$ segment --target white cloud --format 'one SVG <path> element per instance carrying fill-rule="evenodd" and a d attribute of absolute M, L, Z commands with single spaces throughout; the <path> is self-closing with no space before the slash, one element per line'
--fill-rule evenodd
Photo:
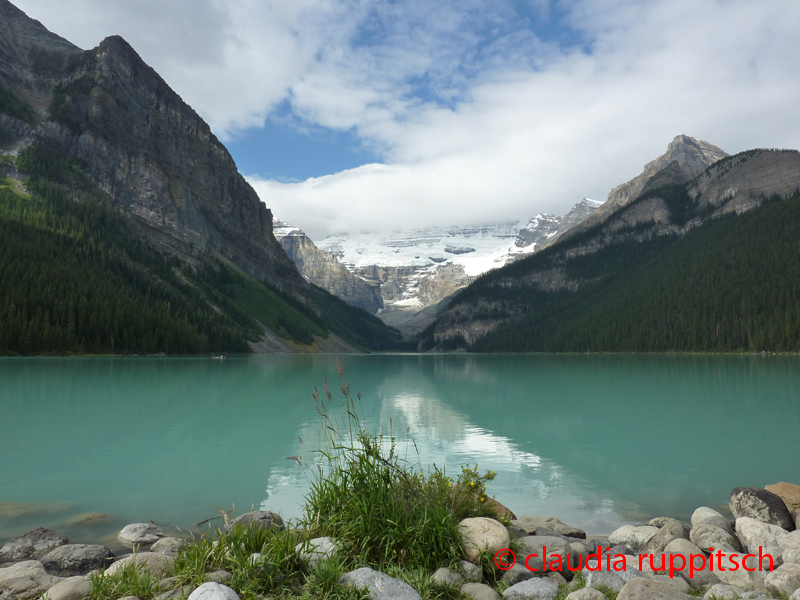
<path fill-rule="evenodd" d="M 800 64 L 796 60 L 800 2 L 785 0 L 529 0 L 530 14 L 518 15 L 511 0 L 403 0 L 238 0 L 229 2 L 181 0 L 103 3 L 98 0 L 19 0 L 18 5 L 62 35 L 88 48 L 110 33 L 121 33 L 225 139 L 246 127 L 260 126 L 279 102 L 288 102 L 295 118 L 307 124 L 354 131 L 387 162 L 293 184 L 250 179 L 274 214 L 307 230 L 313 239 L 334 231 L 484 222 L 529 217 L 543 210 L 562 213 L 583 196 L 603 198 L 612 187 L 638 174 L 678 134 L 696 135 L 731 152 L 757 147 L 800 147 L 800 123 L 796 118 L 796 98 L 800 96 Z M 560 18 L 580 45 L 563 47 L 534 34 L 553 25 Z"/>

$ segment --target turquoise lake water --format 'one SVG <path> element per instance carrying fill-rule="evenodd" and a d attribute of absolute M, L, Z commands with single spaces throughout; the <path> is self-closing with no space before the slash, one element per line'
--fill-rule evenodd
<path fill-rule="evenodd" d="M 339 357 L 352 388 L 361 390 L 360 416 L 370 430 L 395 433 L 404 456 L 458 474 L 465 463 L 498 472 L 488 491 L 518 514 L 554 515 L 591 533 L 608 533 L 621 524 L 664 515 L 686 520 L 697 505 L 724 506 L 733 487 L 789 481 L 799 483 L 800 359 L 795 357 L 572 355 L 344 355 Z M 334 355 L 262 355 L 213 360 L 206 358 L 0 358 L 0 543 L 39 525 L 66 531 L 72 542 L 96 542 L 129 522 L 152 521 L 188 529 L 217 514 L 214 507 L 247 511 L 252 507 L 274 510 L 289 518 L 299 516 L 309 480 L 292 455 L 311 461 L 321 429 L 311 394 L 327 377 L 335 399 L 341 398 Z M 88 512 L 109 514 L 107 521 L 79 526 L 73 519 Z"/>

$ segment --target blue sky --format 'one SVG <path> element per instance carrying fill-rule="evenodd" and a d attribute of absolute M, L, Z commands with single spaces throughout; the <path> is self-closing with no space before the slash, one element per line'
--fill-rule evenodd
<path fill-rule="evenodd" d="M 800 95 L 800 2 L 793 0 L 364 0 L 134 0 L 110 3 L 104 0 L 18 0 L 15 4 L 49 28 L 84 48 L 95 47 L 106 35 L 121 34 L 212 127 L 231 152 L 239 168 L 277 217 L 290 221 L 318 239 L 333 232 L 480 223 L 529 218 L 540 212 L 564 213 L 584 196 L 603 200 L 611 188 L 637 175 L 678 133 L 700 137 L 732 153 L 755 147 L 800 147 L 800 121 L 796 117 L 796 100 Z"/>

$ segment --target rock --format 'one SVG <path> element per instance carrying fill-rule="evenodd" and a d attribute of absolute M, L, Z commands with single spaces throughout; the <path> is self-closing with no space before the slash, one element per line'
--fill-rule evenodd
<path fill-rule="evenodd" d="M 571 592 L 566 598 L 566 600 L 607 600 L 607 597 L 602 593 L 597 590 L 589 588 L 585 588 Z"/>
<path fill-rule="evenodd" d="M 611 555 L 610 564 L 604 554 L 599 563 L 596 558 L 586 560 L 581 573 L 584 579 L 588 580 L 592 573 L 603 572 L 611 573 L 620 578 L 624 583 L 636 577 L 642 576 L 642 574 L 638 569 L 638 558 L 625 556 L 625 569 L 620 568 L 622 565 L 617 556 Z"/>
<path fill-rule="evenodd" d="M 503 519 L 507 522 L 515 520 L 517 517 L 511 510 L 501 503 L 492 498 L 486 497 L 484 504 L 493 510 L 498 519 Z"/>
<path fill-rule="evenodd" d="M 270 511 L 252 511 L 238 517 L 224 527 L 224 531 L 227 533 L 234 527 L 238 525 L 245 527 L 257 526 L 266 529 L 271 529 L 276 527 L 280 530 L 284 530 L 284 524 L 282 518 L 278 515 Z"/>
<path fill-rule="evenodd" d="M 543 578 L 533 578 L 518 583 L 508 588 L 502 593 L 502 597 L 506 600 L 551 600 L 558 594 L 558 587 L 555 583 Z"/>
<path fill-rule="evenodd" d="M 483 573 L 481 568 L 476 565 L 467 561 L 461 560 L 461 568 L 467 582 L 479 583 L 483 581 Z"/>
<path fill-rule="evenodd" d="M 767 571 L 758 569 L 758 564 L 757 557 L 752 557 L 746 560 L 746 554 L 726 553 L 722 552 L 719 556 L 715 551 L 714 556 L 715 566 L 714 573 L 722 583 L 738 587 L 746 591 L 760 591 L 764 589 L 764 581 Z M 740 567 L 744 560 L 747 569 Z M 733 570 L 734 565 L 739 565 L 740 568 Z M 722 568 L 717 568 L 721 565 Z"/>
<path fill-rule="evenodd" d="M 789 595 L 800 587 L 800 564 L 783 564 L 773 571 L 766 575 L 764 582 L 767 589 L 773 593 Z"/>
<path fill-rule="evenodd" d="M 784 503 L 790 512 L 795 511 L 800 511 L 800 485 L 783 482 L 778 483 L 765 486 L 766 490 L 778 496 Z"/>
<path fill-rule="evenodd" d="M 626 583 L 620 592 L 617 596 L 617 600 L 687 600 L 691 598 L 684 593 L 676 589 L 670 584 L 650 578 L 636 578 Z"/>
<path fill-rule="evenodd" d="M 770 524 L 750 517 L 741 517 L 736 519 L 736 533 L 744 548 L 750 553 L 758 553 L 759 548 L 765 549 L 770 546 L 779 546 L 779 540 L 787 534 L 786 530 L 779 526 Z"/>
<path fill-rule="evenodd" d="M 17 563 L 7 568 L 0 568 L 0 600 L 30 600 L 38 597 L 63 579 L 50 575 L 45 570 L 41 562 L 34 560 L 29 560 Z"/>
<path fill-rule="evenodd" d="M 159 594 L 154 597 L 154 600 L 180 600 L 188 597 L 193 590 L 193 586 L 186 585 L 181 587 L 164 592 Z"/>
<path fill-rule="evenodd" d="M 163 537 L 157 541 L 150 547 L 150 551 L 171 556 L 174 556 L 178 554 L 181 548 L 185 547 L 187 543 L 186 540 L 172 537 Z"/>
<path fill-rule="evenodd" d="M 40 527 L 34 529 L 23 535 L 13 539 L 0 548 L 0 561 L 8 561 L 8 562 L 39 558 L 54 549 L 68 543 L 68 539 L 66 535 L 56 531 Z"/>
<path fill-rule="evenodd" d="M 664 554 L 679 554 L 685 557 L 687 566 L 689 563 L 690 557 L 693 555 L 700 555 L 705 556 L 701 549 L 688 540 L 682 539 L 677 539 L 670 542 L 664 549 Z"/>
<path fill-rule="evenodd" d="M 569 544 L 559 538 L 543 536 L 527 536 L 520 540 L 524 545 L 518 554 L 517 566 L 524 567 L 535 575 L 545 575 L 547 571 L 557 571 L 563 574 L 569 573 L 568 565 L 577 570 L 577 564 L 567 563 L 572 558 Z M 561 562 L 561 569 L 552 568 L 553 564 Z M 545 556 L 545 550 L 547 564 L 542 563 Z"/>
<path fill-rule="evenodd" d="M 665 525 L 671 518 L 667 517 L 655 517 L 646 523 L 647 526 L 655 527 L 659 529 Z"/>
<path fill-rule="evenodd" d="M 43 600 L 83 600 L 89 596 L 92 589 L 92 585 L 90 580 L 83 576 L 73 576 L 57 583 L 44 594 Z"/>
<path fill-rule="evenodd" d="M 148 570 L 155 578 L 162 579 L 172 573 L 174 566 L 174 558 L 163 554 L 152 552 L 143 552 L 130 555 L 116 562 L 106 569 L 106 575 L 113 575 L 130 565 L 142 566 Z"/>
<path fill-rule="evenodd" d="M 374 570 L 368 567 L 363 567 L 345 574 L 339 580 L 340 585 L 362 588 L 367 588 L 371 600 L 421 600 L 419 593 L 407 583 L 379 571 Z"/>
<path fill-rule="evenodd" d="M 612 571 L 601 571 L 597 572 L 588 572 L 588 575 L 585 575 L 586 583 L 586 588 L 597 588 L 601 586 L 604 586 L 618 592 L 622 589 L 626 582 L 616 573 Z"/>
<path fill-rule="evenodd" d="M 296 549 L 301 559 L 307 563 L 311 569 L 316 567 L 319 562 L 332 558 L 335 554 L 338 548 L 338 543 L 333 539 L 329 537 L 322 537 L 309 540 L 306 542 L 302 542 L 296 545 Z"/>
<path fill-rule="evenodd" d="M 240 600 L 238 594 L 230 588 L 222 584 L 214 582 L 208 582 L 201 585 L 189 595 L 188 600 Z"/>
<path fill-rule="evenodd" d="M 558 572 L 551 572 L 547 574 L 547 578 L 558 586 L 564 585 L 568 583 L 567 579 L 562 575 Z"/>
<path fill-rule="evenodd" d="M 519 562 L 503 573 L 501 580 L 510 587 L 520 582 L 537 576 L 537 573 L 527 568 Z"/>
<path fill-rule="evenodd" d="M 75 516 L 69 520 L 69 524 L 74 525 L 97 525 L 110 522 L 112 519 L 111 515 L 93 512 L 94 513 L 87 513 Z"/>
<path fill-rule="evenodd" d="M 461 590 L 466 596 L 472 600 L 500 600 L 500 595 L 488 585 L 480 583 L 467 583 L 461 586 Z"/>
<path fill-rule="evenodd" d="M 117 535 L 117 539 L 122 545 L 128 548 L 132 548 L 136 546 L 148 546 L 154 543 L 164 536 L 163 531 L 155 525 L 147 523 L 136 523 L 125 526 Z"/>
<path fill-rule="evenodd" d="M 682 593 L 687 594 L 690 592 L 691 587 L 688 582 L 679 576 L 669 577 L 669 575 L 654 575 L 650 577 L 651 580 L 664 583 L 670 586 L 674 589 Z"/>
<path fill-rule="evenodd" d="M 101 545 L 69 544 L 54 549 L 40 559 L 43 566 L 48 573 L 64 577 L 69 577 L 79 575 L 85 575 L 96 569 L 104 569 L 113 563 L 116 558 L 110 550 Z"/>
<path fill-rule="evenodd" d="M 708 551 L 712 548 L 732 552 L 741 552 L 743 549 L 740 544 L 739 539 L 727 531 L 709 522 L 705 522 L 699 524 L 693 528 L 690 533 L 690 541 L 703 550 Z"/>
<path fill-rule="evenodd" d="M 784 564 L 789 563 L 797 564 L 800 563 L 800 548 L 792 548 L 784 550 L 782 557 Z"/>
<path fill-rule="evenodd" d="M 507 527 L 511 538 L 517 539 L 530 535 L 527 531 L 512 521 Z"/>
<path fill-rule="evenodd" d="M 691 524 L 693 528 L 701 524 L 710 524 L 721 528 L 733 535 L 734 531 L 733 527 L 730 521 L 717 511 L 708 507 L 699 507 L 693 512 L 691 519 Z"/>
<path fill-rule="evenodd" d="M 766 523 L 778 526 L 788 531 L 795 530 L 795 524 L 788 509 L 782 499 L 775 494 L 764 489 L 752 487 L 740 487 L 734 489 L 731 493 L 729 500 L 730 509 L 736 519 L 747 517 Z"/>
<path fill-rule="evenodd" d="M 609 537 L 609 543 L 614 546 L 619 545 L 623 545 L 629 553 L 637 554 L 645 547 L 647 543 L 659 530 L 655 527 L 645 526 L 636 527 L 631 525 L 624 525 L 613 532 Z"/>
<path fill-rule="evenodd" d="M 231 572 L 224 570 L 216 570 L 206 575 L 206 579 L 208 582 L 225 583 L 229 581 L 233 578 L 233 574 Z"/>
<path fill-rule="evenodd" d="M 447 585 L 460 586 L 464 583 L 465 579 L 463 575 L 447 567 L 440 568 L 433 574 L 432 579 L 435 583 L 442 585 Z"/>
<path fill-rule="evenodd" d="M 484 517 L 475 517 L 462 520 L 458 527 L 462 537 L 462 547 L 465 560 L 477 564 L 480 558 L 480 553 L 485 552 L 493 555 L 499 550 L 510 546 L 510 537 L 506 528 L 496 520 Z"/>
<path fill-rule="evenodd" d="M 800 548 L 800 530 L 796 530 L 796 531 L 789 533 L 778 540 L 778 544 L 781 548 L 785 549 Z"/>
<path fill-rule="evenodd" d="M 524 529 L 528 535 L 535 535 L 538 528 L 545 528 L 565 536 L 582 539 L 586 539 L 586 533 L 582 530 L 564 523 L 555 517 L 522 516 L 515 520 L 512 520 L 512 524 Z"/>
<path fill-rule="evenodd" d="M 704 600 L 740 600 L 746 592 L 740 588 L 731 585 L 718 583 L 714 585 L 707 590 L 703 597 Z"/>
<path fill-rule="evenodd" d="M 673 519 L 666 519 L 660 529 L 649 539 L 642 552 L 648 554 L 661 553 L 671 541 L 678 539 L 689 539 L 690 529 L 680 521 Z"/>

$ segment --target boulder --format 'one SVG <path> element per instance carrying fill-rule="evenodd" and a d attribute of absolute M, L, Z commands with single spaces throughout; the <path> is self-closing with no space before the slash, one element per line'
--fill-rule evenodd
<path fill-rule="evenodd" d="M 296 545 L 296 550 L 302 560 L 306 562 L 312 569 L 316 567 L 320 561 L 331 559 L 335 554 L 338 548 L 338 542 L 329 537 L 322 537 L 318 538 L 314 538 L 306 542 L 302 542 Z"/>
<path fill-rule="evenodd" d="M 567 594 L 566 600 L 607 600 L 607 597 L 602 593 L 597 590 L 589 588 L 584 588 L 571 592 L 568 596 Z"/>
<path fill-rule="evenodd" d="M 106 568 L 116 560 L 115 555 L 108 549 L 101 545 L 69 544 L 57 548 L 44 555 L 40 560 L 46 571 L 51 574 L 63 577 L 70 577 L 78 575 L 85 575 L 94 570 Z"/>
<path fill-rule="evenodd" d="M 174 566 L 174 557 L 154 552 L 142 552 L 136 554 L 130 555 L 116 562 L 106 569 L 106 575 L 113 575 L 130 565 L 141 566 L 149 571 L 155 578 L 160 579 L 168 576 L 172 573 Z"/>
<path fill-rule="evenodd" d="M 729 500 L 729 505 L 732 513 L 737 520 L 742 517 L 748 517 L 766 523 L 778 526 L 788 531 L 795 530 L 795 524 L 786 505 L 780 497 L 773 493 L 764 489 L 752 487 L 739 487 L 732 491 Z"/>
<path fill-rule="evenodd" d="M 746 593 L 745 591 L 738 587 L 726 584 L 719 583 L 710 587 L 706 592 L 703 597 L 704 600 L 738 600 L 743 597 Z"/>
<path fill-rule="evenodd" d="M 558 593 L 559 586 L 547 579 L 543 578 L 532 578 L 516 584 L 508 588 L 502 593 L 502 597 L 506 600 L 552 600 Z"/>
<path fill-rule="evenodd" d="M 559 538 L 544 536 L 527 536 L 520 540 L 523 544 L 523 548 L 518 553 L 517 566 L 524 567 L 535 575 L 543 576 L 549 571 L 558 571 L 564 574 L 568 573 L 568 561 L 571 555 L 570 547 L 568 543 Z M 552 569 L 553 561 L 561 563 L 561 569 Z M 569 564 L 573 569 L 577 569 L 577 564 Z M 543 563 L 546 551 L 547 566 Z"/>
<path fill-rule="evenodd" d="M 19 537 L 13 539 L 0 548 L 0 562 L 5 561 L 12 562 L 33 559 L 37 559 L 58 547 L 68 544 L 68 537 L 60 532 L 40 527 L 34 529 Z"/>
<path fill-rule="evenodd" d="M 670 586 L 674 589 L 685 594 L 689 594 L 691 587 L 688 582 L 681 577 L 677 576 L 671 577 L 668 575 L 663 575 L 659 574 L 651 576 L 651 579 L 655 581 L 664 583 Z"/>
<path fill-rule="evenodd" d="M 789 533 L 778 540 L 778 544 L 781 548 L 785 549 L 800 548 L 800 530 L 796 530 L 796 531 Z"/>
<path fill-rule="evenodd" d="M 667 519 L 658 530 L 648 541 L 642 551 L 644 554 L 651 554 L 663 552 L 667 545 L 674 540 L 679 539 L 689 539 L 690 529 L 680 521 L 673 519 Z"/>
<path fill-rule="evenodd" d="M 733 535 L 734 531 L 730 520 L 717 511 L 708 507 L 699 507 L 693 512 L 691 519 L 691 524 L 693 528 L 701 524 L 710 524 L 721 528 Z"/>
<path fill-rule="evenodd" d="M 459 531 L 462 537 L 462 546 L 464 557 L 467 561 L 478 564 L 481 552 L 485 552 L 493 556 L 499 550 L 510 546 L 510 537 L 506 527 L 496 520 L 484 517 L 475 517 L 462 520 L 459 526 Z"/>
<path fill-rule="evenodd" d="M 690 535 L 690 541 L 703 550 L 707 552 L 712 548 L 722 550 L 728 552 L 741 552 L 743 549 L 740 544 L 739 539 L 727 531 L 709 522 L 703 522 L 692 528 Z"/>
<path fill-rule="evenodd" d="M 465 579 L 463 575 L 447 567 L 441 567 L 433 574 L 432 579 L 435 583 L 442 585 L 447 585 L 460 586 L 464 583 Z"/>
<path fill-rule="evenodd" d="M 688 600 L 692 597 L 676 589 L 670 584 L 650 578 L 636 578 L 625 584 L 620 592 L 617 596 L 617 600 Z"/>
<path fill-rule="evenodd" d="M 732 585 L 747 591 L 760 591 L 764 589 L 764 580 L 768 571 L 765 571 L 758 568 L 757 556 L 746 559 L 746 554 L 728 553 L 723 552 L 718 555 L 716 551 L 714 554 L 714 573 L 721 583 Z M 743 560 L 748 568 L 740 568 Z M 733 570 L 734 565 L 739 565 L 739 569 Z M 722 568 L 717 568 L 721 565 Z"/>
<path fill-rule="evenodd" d="M 555 517 L 522 516 L 515 520 L 512 520 L 511 524 L 521 528 L 529 535 L 536 535 L 537 529 L 542 528 L 547 529 L 566 536 L 582 539 L 586 539 L 586 533 L 582 530 L 564 523 Z"/>
<path fill-rule="evenodd" d="M 795 511 L 800 511 L 800 485 L 783 482 L 778 483 L 765 486 L 766 490 L 778 496 L 784 503 L 790 512 Z"/>
<path fill-rule="evenodd" d="M 773 571 L 766 575 L 764 582 L 766 589 L 774 593 L 789 595 L 800 587 L 800 564 L 783 564 Z"/>
<path fill-rule="evenodd" d="M 782 556 L 784 564 L 788 563 L 792 563 L 796 564 L 800 563 L 800 548 L 790 548 L 784 550 Z"/>
<path fill-rule="evenodd" d="M 59 582 L 49 589 L 43 596 L 43 600 L 83 600 L 91 594 L 92 586 L 91 581 L 83 576 L 74 576 Z"/>
<path fill-rule="evenodd" d="M 226 570 L 217 570 L 206 574 L 205 578 L 207 582 L 223 583 L 223 584 L 229 581 L 233 578 L 233 574 Z"/>
<path fill-rule="evenodd" d="M 467 582 L 475 583 L 479 583 L 483 581 L 483 573 L 481 568 L 474 564 L 466 561 L 461 560 L 461 569 Z"/>
<path fill-rule="evenodd" d="M 340 585 L 367 589 L 371 600 L 421 600 L 419 593 L 407 583 L 379 571 L 374 570 L 368 567 L 363 567 L 345 574 L 338 580 Z"/>
<path fill-rule="evenodd" d="M 117 534 L 117 538 L 120 543 L 127 548 L 132 548 L 140 546 L 148 546 L 153 544 L 164 536 L 163 531 L 158 527 L 150 523 L 135 523 L 127 525 Z"/>
<path fill-rule="evenodd" d="M 232 589 L 222 584 L 214 582 L 208 582 L 201 585 L 189 595 L 188 600 L 240 600 L 238 594 Z"/>
<path fill-rule="evenodd" d="M 613 532 L 609 537 L 609 542 L 612 546 L 621 545 L 625 547 L 629 553 L 637 554 L 641 552 L 651 538 L 659 531 L 657 527 L 643 526 L 638 527 L 630 525 L 624 525 Z"/>
<path fill-rule="evenodd" d="M 664 549 L 664 553 L 668 555 L 679 554 L 685 557 L 687 566 L 689 563 L 690 557 L 693 555 L 700 555 L 705 556 L 701 549 L 690 541 L 683 539 L 677 539 L 670 542 Z"/>
<path fill-rule="evenodd" d="M 518 517 L 507 507 L 493 498 L 485 497 L 484 505 L 493 510 L 498 519 L 504 519 L 506 522 L 515 520 Z"/>
<path fill-rule="evenodd" d="M 185 547 L 187 543 L 186 540 L 172 537 L 163 537 L 157 541 L 150 547 L 150 551 L 171 556 L 174 556 L 178 554 L 181 548 Z"/>
<path fill-rule="evenodd" d="M 781 527 L 774 525 L 749 517 L 741 517 L 736 519 L 736 533 L 744 548 L 750 553 L 758 554 L 759 548 L 765 549 L 771 546 L 779 546 L 779 540 L 787 535 L 787 531 Z"/>
<path fill-rule="evenodd" d="M 7 568 L 0 568 L 0 599 L 19 600 L 30 600 L 37 598 L 63 579 L 50 575 L 45 570 L 41 562 L 34 560 L 30 560 L 17 563 Z"/>
<path fill-rule="evenodd" d="M 535 572 L 525 567 L 521 562 L 517 562 L 514 566 L 509 569 L 504 571 L 501 580 L 503 582 L 509 587 L 526 580 L 544 574 Z"/>
<path fill-rule="evenodd" d="M 619 592 L 626 583 L 618 574 L 612 571 L 599 571 L 597 572 L 588 572 L 588 575 L 584 575 L 587 588 L 597 588 L 601 586 L 604 586 L 615 591 Z"/>
<path fill-rule="evenodd" d="M 224 527 L 224 531 L 228 532 L 234 527 L 238 525 L 245 527 L 260 527 L 266 529 L 271 529 L 276 527 L 280 530 L 284 530 L 284 524 L 282 518 L 278 515 L 270 511 L 251 511 L 236 518 Z"/>
<path fill-rule="evenodd" d="M 500 595 L 492 588 L 486 584 L 478 583 L 467 583 L 461 586 L 461 592 L 472 600 L 500 600 Z"/>

